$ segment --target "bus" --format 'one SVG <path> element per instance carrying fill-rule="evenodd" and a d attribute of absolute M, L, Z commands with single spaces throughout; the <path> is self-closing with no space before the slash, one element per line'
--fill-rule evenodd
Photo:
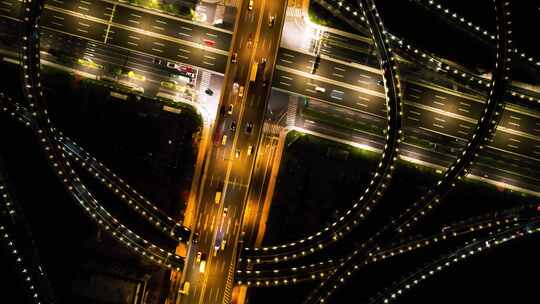
<path fill-rule="evenodd" d="M 258 69 L 258 63 L 256 62 L 254 63 L 253 63 L 250 76 L 250 81 L 254 82 L 256 78 Z"/>

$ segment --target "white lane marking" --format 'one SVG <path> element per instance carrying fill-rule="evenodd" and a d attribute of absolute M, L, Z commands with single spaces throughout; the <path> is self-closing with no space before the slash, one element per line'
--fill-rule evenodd
<path fill-rule="evenodd" d="M 136 24 L 139 24 L 141 22 L 129 19 L 128 21 Z"/>
<path fill-rule="evenodd" d="M 444 100 L 448 99 L 444 96 L 436 95 L 434 95 L 435 97 L 440 99 Z"/>
<path fill-rule="evenodd" d="M 292 63 L 292 61 L 287 60 L 279 58 L 281 59 L 279 60 L 287 63 Z"/>
<path fill-rule="evenodd" d="M 510 118 L 513 119 L 517 120 L 521 120 L 521 118 L 519 117 L 515 117 L 517 116 L 510 115 Z"/>
<path fill-rule="evenodd" d="M 520 127 L 520 124 L 512 122 L 510 122 L 507 124 L 515 126 Z"/>
<path fill-rule="evenodd" d="M 434 117 L 434 120 L 441 122 L 444 122 L 442 123 L 447 122 L 443 119 L 438 117 Z"/>
<path fill-rule="evenodd" d="M 60 0 L 52 0 L 55 2 L 62 4 L 64 4 L 64 1 Z"/>
<path fill-rule="evenodd" d="M 507 146 L 515 149 L 519 149 L 519 147 L 515 145 L 509 144 L 507 144 Z"/>
<path fill-rule="evenodd" d="M 295 55 L 287 53 L 283 53 L 283 55 L 287 57 L 294 58 L 295 56 Z"/>
<path fill-rule="evenodd" d="M 368 105 L 361 103 L 357 102 L 356 104 L 361 106 L 364 107 L 368 107 Z"/>
<path fill-rule="evenodd" d="M 439 104 L 437 105 L 445 106 L 445 104 L 441 102 L 435 101 L 432 102 L 435 104 Z"/>
<path fill-rule="evenodd" d="M 368 79 L 371 79 L 373 77 L 366 75 L 360 74 L 360 76 Z"/>
<path fill-rule="evenodd" d="M 211 66 L 216 65 L 214 63 L 206 62 L 208 61 L 203 61 L 203 63 Z"/>
<path fill-rule="evenodd" d="M 439 124 L 433 123 L 433 126 L 440 128 L 444 128 L 445 127 Z"/>
<path fill-rule="evenodd" d="M 347 70 L 339 67 L 334 66 L 334 70 L 335 69 L 339 71 L 342 71 L 343 72 Z"/>
<path fill-rule="evenodd" d="M 64 20 L 65 18 L 60 16 L 54 15 L 53 14 L 53 18 L 60 20 Z"/>
<path fill-rule="evenodd" d="M 130 15 L 137 18 L 141 18 L 142 16 L 132 13 L 130 13 Z"/>
<path fill-rule="evenodd" d="M 461 130 L 458 130 L 458 133 L 465 135 L 468 135 L 469 133 L 465 131 Z"/>
<path fill-rule="evenodd" d="M 63 24 L 61 24 L 57 22 L 54 21 L 52 22 L 51 23 L 58 26 L 62 26 L 63 28 Z"/>
<path fill-rule="evenodd" d="M 163 53 L 163 50 L 155 48 L 152 48 L 153 51 L 157 51 L 158 52 Z"/>
<path fill-rule="evenodd" d="M 341 94 L 344 94 L 344 92 L 339 90 L 334 89 L 333 92 Z"/>
<path fill-rule="evenodd" d="M 369 98 L 362 96 L 358 96 L 360 100 L 361 99 L 364 100 L 369 101 Z"/>
<path fill-rule="evenodd" d="M 408 88 L 411 89 L 413 91 L 417 92 L 418 93 L 422 93 L 423 91 L 419 89 L 412 87 Z"/>
<path fill-rule="evenodd" d="M 185 53 L 191 53 L 191 51 L 181 48 L 179 48 L 179 50 Z"/>
<path fill-rule="evenodd" d="M 509 140 L 514 142 L 521 143 L 521 141 L 517 139 L 511 138 L 509 138 Z"/>
<path fill-rule="evenodd" d="M 411 113 L 417 115 L 421 115 L 421 113 L 416 111 L 410 110 L 408 111 Z"/>
<path fill-rule="evenodd" d="M 187 56 L 179 55 L 178 53 L 177 57 L 184 59 L 186 59 L 187 61 L 188 57 Z"/>
<path fill-rule="evenodd" d="M 153 44 L 160 46 L 165 46 L 165 44 L 158 42 L 153 42 Z"/>
<path fill-rule="evenodd" d="M 163 31 L 165 29 L 163 27 L 155 26 L 154 24 L 153 28 Z"/>
<path fill-rule="evenodd" d="M 210 33 L 207 32 L 206 35 L 216 38 L 218 36 L 216 34 Z"/>
<path fill-rule="evenodd" d="M 420 97 L 416 95 L 412 94 L 410 94 L 408 95 L 414 98 L 419 99 L 420 99 Z"/>
<path fill-rule="evenodd" d="M 88 1 L 80 0 L 80 2 L 86 4 L 87 5 L 91 5 L 92 3 Z"/>
<path fill-rule="evenodd" d="M 208 55 L 204 55 L 204 57 L 212 60 L 215 60 L 216 58 L 212 56 Z"/>
<path fill-rule="evenodd" d="M 280 76 L 280 77 L 285 79 L 292 80 L 294 79 L 292 78 L 287 76 L 281 75 Z"/>
<path fill-rule="evenodd" d="M 366 85 L 370 85 L 370 82 L 363 80 L 357 80 L 357 82 L 362 83 Z"/>
<path fill-rule="evenodd" d="M 330 97 L 337 100 L 342 100 L 343 98 L 337 96 L 331 95 Z"/>
<path fill-rule="evenodd" d="M 407 117 L 407 119 L 415 121 L 419 121 L 419 119 L 412 117 Z"/>
<path fill-rule="evenodd" d="M 128 38 L 135 39 L 136 40 L 140 40 L 140 37 L 134 36 L 129 35 Z"/>
<path fill-rule="evenodd" d="M 88 33 L 88 31 L 86 30 L 81 29 L 77 28 L 78 29 L 76 30 L 84 33 Z"/>
<path fill-rule="evenodd" d="M 184 33 L 180 32 L 177 34 L 187 37 L 191 37 L 191 35 L 189 34 Z"/>
<path fill-rule="evenodd" d="M 458 111 L 460 111 L 468 113 L 471 112 L 469 110 L 461 108 L 458 108 Z"/>
<path fill-rule="evenodd" d="M 192 31 L 192 28 L 187 27 L 183 26 L 181 26 L 182 29 Z"/>
<path fill-rule="evenodd" d="M 78 22 L 79 25 L 87 27 L 90 27 L 90 25 L 82 22 Z"/>
<path fill-rule="evenodd" d="M 137 45 L 139 44 L 128 41 L 127 44 L 134 45 L 135 46 L 139 46 Z"/>
<path fill-rule="evenodd" d="M 167 25 L 167 22 L 159 19 L 155 19 L 156 22 L 162 24 Z"/>
<path fill-rule="evenodd" d="M 78 8 L 82 10 L 89 11 L 89 9 L 85 7 L 81 6 L 78 6 Z"/>
<path fill-rule="evenodd" d="M 287 86 L 291 86 L 291 84 L 285 82 L 281 82 L 281 80 L 279 83 L 284 85 Z"/>
<path fill-rule="evenodd" d="M 471 127 L 466 125 L 460 124 L 459 123 L 459 127 L 466 129 L 471 129 Z"/>
<path fill-rule="evenodd" d="M 331 75 L 339 77 L 344 78 L 344 75 L 335 73 L 334 73 Z"/>
<path fill-rule="evenodd" d="M 312 93 L 316 93 L 317 92 L 311 89 L 308 88 L 306 89 L 305 90 Z"/>
<path fill-rule="evenodd" d="M 464 102 L 459 102 L 459 104 L 464 106 L 471 107 L 471 104 Z"/>

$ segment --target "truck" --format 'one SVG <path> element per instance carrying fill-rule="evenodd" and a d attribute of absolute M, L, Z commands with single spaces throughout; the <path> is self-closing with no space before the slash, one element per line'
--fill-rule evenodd
<path fill-rule="evenodd" d="M 258 69 L 258 63 L 256 62 L 254 62 L 252 66 L 250 77 L 250 81 L 253 82 L 256 80 L 257 73 Z"/>

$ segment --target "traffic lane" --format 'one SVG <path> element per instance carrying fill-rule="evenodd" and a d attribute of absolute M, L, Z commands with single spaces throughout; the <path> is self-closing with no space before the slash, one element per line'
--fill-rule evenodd
<path fill-rule="evenodd" d="M 226 65 L 227 56 L 208 52 L 204 50 L 177 43 L 132 31 L 112 26 L 109 32 L 107 43 L 123 48 L 132 49 L 149 54 L 200 67 L 220 73 L 224 73 Z"/>
<path fill-rule="evenodd" d="M 494 180 L 506 178 L 513 181 L 508 183 L 518 186 L 521 186 L 527 189 L 532 189 L 538 192 L 540 183 L 534 183 L 538 178 L 534 176 L 524 176 L 515 172 L 516 168 L 515 163 L 511 162 L 505 162 L 501 164 L 493 165 L 493 160 L 484 160 L 481 154 L 479 159 L 473 167 L 474 168 L 481 166 L 485 169 L 475 174 L 482 177 L 485 174 Z M 401 149 L 402 155 L 443 167 L 448 167 L 455 160 L 456 156 L 433 151 L 419 146 L 409 144 L 404 142 Z M 349 132 L 341 131 L 329 126 L 319 123 L 311 123 L 304 126 L 306 129 L 326 134 L 360 143 L 365 144 L 363 135 L 354 135 Z M 367 144 L 381 149 L 384 139 L 380 138 Z M 498 155 L 502 152 L 497 151 Z M 513 176 L 513 179 L 507 178 Z M 518 168 L 520 163 L 518 161 Z"/>
<path fill-rule="evenodd" d="M 16 0 L 3 0 L 1 1 L 0 2 L 0 15 L 6 16 L 19 19 L 22 6 L 22 2 L 20 2 Z"/>
<path fill-rule="evenodd" d="M 385 99 L 380 97 L 371 95 L 344 87 L 294 74 L 279 69 L 275 69 L 273 79 L 272 86 L 281 89 L 320 100 L 323 100 L 331 102 L 366 113 L 371 113 L 380 116 L 386 114 L 386 104 Z M 326 92 L 319 92 L 314 89 L 318 86 L 324 88 Z"/>
<path fill-rule="evenodd" d="M 477 120 L 482 114 L 486 104 L 484 102 L 451 94 L 451 90 L 447 89 L 446 92 L 423 86 L 413 82 L 407 81 L 403 81 L 404 85 L 404 98 L 411 101 L 424 104 L 431 107 L 463 116 L 470 117 Z"/>
<path fill-rule="evenodd" d="M 107 25 L 100 23 L 77 17 L 72 15 L 54 11 L 45 8 L 41 17 L 41 26 L 54 31 L 57 31 L 73 35 L 87 39 L 97 41 L 103 41 L 107 30 Z"/>
<path fill-rule="evenodd" d="M 516 106 L 512 105 L 506 106 L 501 118 L 499 125 L 504 127 L 525 133 L 535 136 L 540 137 L 540 114 L 536 113 L 531 113 L 531 110 L 526 110 Z"/>
<path fill-rule="evenodd" d="M 363 37 L 359 39 L 356 39 L 342 35 L 330 32 L 323 32 L 323 40 L 329 42 L 335 45 L 352 46 L 362 49 L 369 49 L 373 47 L 373 43 L 371 39 Z"/>
<path fill-rule="evenodd" d="M 113 18 L 113 22 L 127 26 L 134 27 L 159 34 L 197 43 L 204 44 L 205 39 L 213 42 L 211 46 L 218 49 L 226 51 L 230 49 L 232 38 L 231 34 L 193 24 L 188 22 L 184 22 L 179 20 L 156 15 L 131 8 L 123 6 L 117 6 Z"/>
<path fill-rule="evenodd" d="M 356 86 L 360 86 L 369 89 L 380 92 L 384 92 L 384 88 L 378 84 L 382 79 L 382 74 L 376 73 L 348 65 L 321 58 L 317 69 L 316 69 L 314 74 L 323 77 Z M 300 52 L 280 47 L 277 60 L 279 65 L 288 67 L 311 74 L 317 57 L 310 55 Z"/>
<path fill-rule="evenodd" d="M 499 129 L 495 132 L 495 134 L 490 145 L 490 146 L 512 152 L 522 154 L 540 161 L 540 141 L 506 132 Z"/>
<path fill-rule="evenodd" d="M 101 19 L 105 21 L 109 21 L 113 7 L 113 4 L 98 0 L 80 0 L 76 1 L 70 0 L 51 0 L 46 2 L 46 7 L 60 8 L 69 11 L 79 13 L 84 15 Z"/>
<path fill-rule="evenodd" d="M 363 49 L 354 49 L 349 46 L 340 46 L 329 43 L 322 41 L 321 46 L 320 53 L 336 59 L 342 60 L 346 62 L 356 63 L 366 65 L 373 68 L 380 68 L 378 58 L 374 55 L 367 55 L 368 51 Z"/>

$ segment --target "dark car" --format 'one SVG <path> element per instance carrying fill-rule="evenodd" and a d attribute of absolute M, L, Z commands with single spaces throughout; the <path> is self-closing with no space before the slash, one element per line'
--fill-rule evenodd
<path fill-rule="evenodd" d="M 210 96 L 214 95 L 213 94 L 213 91 L 209 88 L 208 87 L 205 91 L 206 94 Z"/>
<path fill-rule="evenodd" d="M 246 129 L 245 130 L 247 134 L 251 134 L 253 130 L 253 122 L 248 122 L 246 126 Z"/>
<path fill-rule="evenodd" d="M 193 236 L 192 241 L 194 244 L 198 243 L 199 233 L 197 232 L 195 232 Z"/>
<path fill-rule="evenodd" d="M 230 128 L 232 132 L 233 130 L 233 133 L 236 129 L 236 125 L 237 127 L 236 121 L 232 121 L 231 124 Z"/>
<path fill-rule="evenodd" d="M 226 112 L 226 110 L 224 105 L 223 104 L 220 108 L 220 115 L 223 116 Z"/>
<path fill-rule="evenodd" d="M 162 59 L 158 58 L 154 58 L 153 63 L 158 65 L 162 65 L 164 62 Z"/>

